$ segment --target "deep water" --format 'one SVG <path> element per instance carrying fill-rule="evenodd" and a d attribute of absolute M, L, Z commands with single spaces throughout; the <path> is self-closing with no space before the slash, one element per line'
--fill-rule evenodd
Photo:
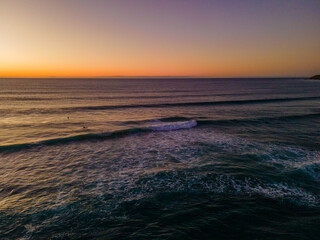
<path fill-rule="evenodd" d="M 300 79 L 0 79 L 0 239 L 320 239 L 320 81 Z"/>

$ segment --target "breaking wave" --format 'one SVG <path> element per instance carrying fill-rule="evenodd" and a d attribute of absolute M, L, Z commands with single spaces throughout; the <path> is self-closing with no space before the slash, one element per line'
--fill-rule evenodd
<path fill-rule="evenodd" d="M 0 146 L 0 152 L 11 150 L 18 150 L 32 147 L 37 146 L 43 146 L 41 145 L 47 146 L 59 144 L 63 143 L 67 143 L 88 140 L 101 140 L 129 135 L 131 134 L 144 132 L 157 131 L 170 131 L 182 129 L 186 129 L 194 127 L 197 125 L 197 121 L 193 120 L 187 121 L 172 122 L 170 123 L 168 122 L 164 123 L 159 120 L 156 123 L 146 127 L 125 129 L 121 130 L 117 130 L 112 132 L 96 133 L 91 133 L 65 137 L 50 139 L 45 140 L 37 142 L 7 145 Z"/>

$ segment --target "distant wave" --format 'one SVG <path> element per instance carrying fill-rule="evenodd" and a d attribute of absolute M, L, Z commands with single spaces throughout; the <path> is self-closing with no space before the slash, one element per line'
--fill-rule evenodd
<path fill-rule="evenodd" d="M 114 131 L 112 132 L 98 133 L 94 133 L 84 134 L 66 137 L 57 138 L 45 140 L 37 142 L 7 145 L 0 146 L 0 152 L 11 150 L 18 150 L 38 146 L 48 146 L 57 144 L 74 142 L 86 140 L 101 140 L 111 138 L 119 137 L 135 133 L 153 131 L 171 131 L 175 130 L 191 128 L 197 125 L 197 123 L 194 119 L 190 121 L 177 122 L 167 123 L 160 123 L 141 128 L 132 128 Z"/>
<path fill-rule="evenodd" d="M 83 111 L 106 110 L 120 109 L 143 108 L 158 108 L 181 107 L 204 106 L 235 105 L 243 105 L 262 104 L 273 103 L 288 102 L 301 101 L 320 100 L 320 96 L 316 96 L 312 97 L 285 98 L 261 99 L 241 100 L 219 101 L 214 101 L 192 102 L 181 102 L 165 103 L 143 104 L 116 105 L 110 105 L 88 106 L 65 107 L 63 108 L 40 108 L 18 109 L 12 109 L 4 108 L 0 109 L 0 113 L 17 112 L 26 114 L 34 112 L 48 113 L 66 111 L 64 112 Z"/>
<path fill-rule="evenodd" d="M 185 98 L 208 97 L 234 96 L 244 96 L 248 94 L 204 94 L 198 93 L 200 94 L 188 94 L 166 95 L 141 95 L 132 96 L 128 95 L 114 96 L 86 96 L 85 99 L 92 100 L 106 100 L 129 99 L 164 99 Z M 50 101 L 55 100 L 53 101 L 69 99 L 70 100 L 82 100 L 85 98 L 82 96 L 70 96 L 66 97 L 65 95 L 53 95 L 51 92 L 47 94 L 52 94 L 52 96 L 48 97 L 44 94 L 36 94 L 40 96 L 36 97 L 28 97 L 19 92 L 14 94 L 6 95 L 0 94 L 0 100 L 21 101 L 39 101 L 43 100 Z M 70 92 L 65 92 L 68 93 Z"/>
<path fill-rule="evenodd" d="M 198 125 L 213 125 L 226 124 L 247 123 L 260 123 L 272 121 L 287 121 L 291 120 L 308 119 L 316 118 L 320 117 L 320 113 L 309 113 L 311 114 L 291 115 L 284 116 L 268 117 L 254 118 L 234 119 L 212 120 L 203 118 L 201 117 L 196 118 L 197 124 Z M 163 122 L 167 122 L 192 121 L 192 119 L 186 117 L 174 116 L 175 117 L 170 117 L 155 119 L 147 119 L 135 121 L 128 121 L 120 122 L 118 123 L 127 124 L 142 124 L 159 121 Z"/>
<path fill-rule="evenodd" d="M 248 123 L 255 124 L 266 123 L 272 121 L 284 121 L 310 119 L 316 118 L 320 117 L 320 113 L 310 113 L 312 114 L 296 115 L 280 116 L 276 117 L 272 117 L 252 118 L 239 119 L 221 120 L 198 120 L 198 125 L 214 125 L 235 124 Z"/>
<path fill-rule="evenodd" d="M 195 102 L 191 102 L 171 103 L 143 104 L 121 105 L 117 105 L 95 106 L 86 106 L 82 107 L 64 108 L 66 110 L 70 109 L 75 110 L 105 110 L 110 109 L 133 108 L 146 108 L 169 107 L 192 106 L 200 106 L 223 105 L 242 105 L 251 104 L 270 103 L 287 102 L 296 101 L 319 100 L 320 100 L 320 97 L 302 97 L 300 98 L 284 98 L 264 99 L 242 100 L 220 101 L 215 101 Z"/>

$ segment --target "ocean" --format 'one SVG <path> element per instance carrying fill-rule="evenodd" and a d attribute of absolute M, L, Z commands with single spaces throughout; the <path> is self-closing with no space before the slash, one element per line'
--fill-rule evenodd
<path fill-rule="evenodd" d="M 149 79 L 0 79 L 0 239 L 208 239 L 320 239 L 320 81 L 299 78 L 245 79 Z"/>

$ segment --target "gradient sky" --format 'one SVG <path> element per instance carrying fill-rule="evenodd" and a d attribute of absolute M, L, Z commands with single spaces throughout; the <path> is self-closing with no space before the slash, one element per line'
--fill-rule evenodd
<path fill-rule="evenodd" d="M 309 76 L 320 73 L 320 0 L 167 0 L 27 0 L 0 0 L 0 77 L 88 77 L 111 76 L 182 76 L 225 77 L 268 76 Z"/>

